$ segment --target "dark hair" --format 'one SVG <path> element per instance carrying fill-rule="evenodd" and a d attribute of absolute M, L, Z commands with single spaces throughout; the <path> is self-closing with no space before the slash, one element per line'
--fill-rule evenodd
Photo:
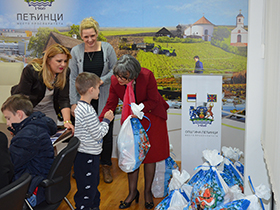
<path fill-rule="evenodd" d="M 197 56 L 194 56 L 194 60 L 195 58 L 199 59 L 199 56 L 195 55 Z"/>
<path fill-rule="evenodd" d="M 137 78 L 141 70 L 141 66 L 137 59 L 130 55 L 126 54 L 119 58 L 119 59 L 116 63 L 113 69 L 113 74 L 121 77 L 125 77 L 126 78 L 129 73 L 129 77 L 126 79 L 132 80 Z"/>
<path fill-rule="evenodd" d="M 11 112 L 15 115 L 18 110 L 22 110 L 27 116 L 30 116 L 32 114 L 33 110 L 33 105 L 31 101 L 30 102 L 29 97 L 21 94 L 15 94 L 6 99 L 6 100 L 2 105 L 1 110 L 2 112 L 6 110 L 10 111 Z"/>
<path fill-rule="evenodd" d="M 94 87 L 94 88 L 99 84 L 101 80 L 96 74 L 88 72 L 82 72 L 77 76 L 75 84 L 77 90 L 80 95 L 84 95 L 88 90 L 89 88 Z"/>

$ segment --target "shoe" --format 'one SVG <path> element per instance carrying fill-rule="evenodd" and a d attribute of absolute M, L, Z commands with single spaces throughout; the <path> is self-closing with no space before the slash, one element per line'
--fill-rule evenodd
<path fill-rule="evenodd" d="M 113 180 L 112 176 L 110 172 L 110 166 L 108 165 L 102 165 L 102 169 L 104 181 L 106 183 L 111 183 Z"/>
<path fill-rule="evenodd" d="M 154 203 L 152 202 L 145 202 L 145 208 L 148 209 L 152 209 L 154 207 Z"/>
<path fill-rule="evenodd" d="M 137 190 L 136 196 L 134 198 L 131 202 L 120 201 L 121 204 L 119 205 L 119 209 L 125 209 L 131 206 L 131 203 L 135 200 L 136 203 L 140 202 L 139 201 L 139 191 Z"/>

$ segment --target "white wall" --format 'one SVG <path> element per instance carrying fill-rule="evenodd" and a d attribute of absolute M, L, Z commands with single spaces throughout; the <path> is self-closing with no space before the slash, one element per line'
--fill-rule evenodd
<path fill-rule="evenodd" d="M 265 8 L 264 6 L 265 0 L 249 0 L 248 37 L 248 48 L 247 71 L 247 77 L 246 116 L 245 139 L 245 157 L 244 161 L 245 165 L 244 182 L 245 190 L 245 194 L 252 194 L 252 192 L 248 182 L 248 176 L 250 176 L 255 187 L 261 184 L 270 185 L 267 173 L 266 166 L 263 157 L 263 153 L 260 140 L 261 139 L 263 107 L 262 101 L 259 99 L 263 97 L 264 80 L 263 82 L 264 74 L 264 58 L 263 54 L 264 34 L 264 26 L 263 28 L 265 14 L 264 13 Z M 269 210 L 269 202 L 265 207 Z"/>

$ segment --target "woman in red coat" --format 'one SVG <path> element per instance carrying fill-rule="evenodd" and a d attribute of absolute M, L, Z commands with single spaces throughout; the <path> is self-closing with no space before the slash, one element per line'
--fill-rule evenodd
<path fill-rule="evenodd" d="M 153 73 L 149 70 L 141 67 L 139 62 L 131 55 L 124 55 L 116 63 L 113 70 L 114 75 L 111 78 L 111 83 L 109 95 L 107 102 L 99 118 L 102 119 L 107 110 L 115 110 L 118 104 L 119 99 L 124 100 L 125 92 L 128 84 L 132 84 L 136 104 L 144 103 L 143 113 L 151 120 L 151 126 L 147 133 L 151 146 L 147 155 L 143 162 L 144 164 L 145 190 L 144 192 L 145 204 L 146 209 L 152 209 L 154 206 L 151 188 L 155 172 L 156 162 L 166 159 L 169 155 L 169 141 L 166 121 L 167 119 L 167 110 L 169 107 L 158 91 L 156 81 Z M 139 170 L 138 169 L 128 174 L 129 188 L 129 194 L 125 200 L 121 202 L 119 208 L 122 209 L 128 208 L 134 200 L 138 203 L 139 197 L 139 192 L 137 189 L 137 185 Z M 146 130 L 149 126 L 150 122 L 144 118 L 140 122 Z"/>

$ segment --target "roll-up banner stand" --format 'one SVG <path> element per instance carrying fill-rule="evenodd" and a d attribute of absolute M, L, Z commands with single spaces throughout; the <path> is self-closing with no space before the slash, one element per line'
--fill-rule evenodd
<path fill-rule="evenodd" d="M 183 75 L 182 79 L 182 135 L 181 141 L 182 147 L 181 155 L 182 154 L 181 168 L 185 170 L 192 175 L 196 167 L 204 163 L 205 161 L 202 155 L 202 151 L 206 149 L 214 150 L 213 149 L 221 150 L 221 124 L 222 92 L 222 76 L 200 75 Z"/>

